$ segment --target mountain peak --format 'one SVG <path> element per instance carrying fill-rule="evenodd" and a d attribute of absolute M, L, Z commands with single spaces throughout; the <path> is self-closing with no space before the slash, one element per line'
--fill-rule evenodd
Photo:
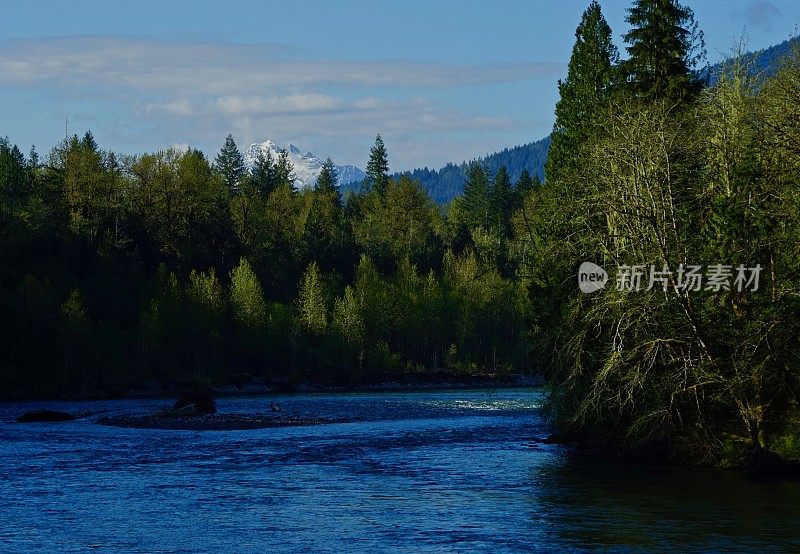
<path fill-rule="evenodd" d="M 304 152 L 290 141 L 284 148 L 293 166 L 294 186 L 299 189 L 314 186 L 318 175 L 321 171 L 324 161 L 308 151 Z M 268 151 L 274 160 L 278 158 L 280 150 L 270 138 L 263 142 L 251 144 L 244 152 L 245 163 L 248 167 L 252 167 L 260 153 L 266 155 Z M 345 185 L 352 182 L 361 181 L 366 177 L 364 171 L 357 167 L 350 165 L 336 166 L 336 172 L 340 185 Z"/>

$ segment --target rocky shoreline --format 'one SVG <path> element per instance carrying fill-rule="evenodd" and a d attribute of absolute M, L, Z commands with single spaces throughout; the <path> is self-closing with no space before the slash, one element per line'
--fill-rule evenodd
<path fill-rule="evenodd" d="M 270 403 L 273 413 L 235 414 L 217 414 L 214 397 L 303 393 L 318 393 L 472 389 L 477 388 L 505 388 L 542 386 L 542 381 L 534 377 L 517 375 L 511 376 L 486 375 L 457 379 L 450 375 L 438 374 L 435 380 L 405 380 L 386 381 L 355 387 L 325 385 L 306 383 L 291 386 L 267 382 L 263 379 L 251 378 L 245 382 L 186 393 L 179 384 L 151 382 L 141 389 L 133 389 L 113 397 L 120 398 L 167 398 L 182 395 L 172 408 L 148 414 L 122 414 L 99 417 L 95 422 L 100 425 L 124 428 L 173 430 L 212 431 L 241 430 L 314 425 L 351 422 L 358 419 L 330 418 L 307 416 L 289 416 L 280 412 L 280 405 Z M 17 419 L 17 423 L 54 422 L 81 419 L 93 414 L 86 413 L 78 415 L 45 409 L 40 409 L 20 415 Z M 95 399 L 98 395 L 76 395 L 68 400 Z"/>

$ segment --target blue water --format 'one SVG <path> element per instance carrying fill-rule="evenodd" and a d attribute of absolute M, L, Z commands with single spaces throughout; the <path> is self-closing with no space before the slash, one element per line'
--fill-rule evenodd
<path fill-rule="evenodd" d="M 219 399 L 220 413 L 267 413 L 270 400 L 281 403 L 285 414 L 359 419 L 350 423 L 240 431 L 178 431 L 125 429 L 96 425 L 95 417 L 59 424 L 13 424 L 16 415 L 45 404 L 0 404 L 0 552 L 105 550 L 131 552 L 387 552 L 498 552 L 602 549 L 700 551 L 800 551 L 800 485 L 794 482 L 750 483 L 731 472 L 631 464 L 576 456 L 563 446 L 531 443 L 548 433 L 541 390 L 522 390 L 316 394 Z M 164 400 L 121 400 L 64 404 L 46 403 L 47 408 L 145 414 L 170 404 Z"/>

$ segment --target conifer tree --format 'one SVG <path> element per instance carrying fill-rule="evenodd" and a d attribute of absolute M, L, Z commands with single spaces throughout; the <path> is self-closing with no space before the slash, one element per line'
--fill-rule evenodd
<path fill-rule="evenodd" d="M 384 143 L 379 133 L 376 137 L 374 146 L 371 148 L 370 155 L 366 170 L 366 182 L 369 190 L 374 190 L 381 194 L 385 193 L 389 180 L 388 171 L 389 173 L 388 156 Z"/>
<path fill-rule="evenodd" d="M 29 167 L 33 170 L 37 169 L 40 164 L 39 155 L 35 147 L 36 146 L 31 146 L 29 153 L 28 161 L 29 163 Z"/>
<path fill-rule="evenodd" d="M 547 181 L 553 181 L 564 175 L 568 168 L 574 166 L 578 149 L 588 136 L 599 108 L 608 95 L 615 80 L 615 65 L 618 60 L 618 52 L 612 41 L 612 32 L 601 11 L 600 3 L 593 0 L 584 13 L 575 33 L 576 41 L 573 47 L 566 79 L 558 82 L 560 98 L 556 105 L 555 113 L 556 117 L 545 170 Z"/>
<path fill-rule="evenodd" d="M 275 180 L 276 186 L 287 186 L 293 189 L 294 182 L 293 165 L 289 158 L 288 152 L 286 150 L 282 149 L 279 153 L 278 159 L 275 168 Z"/>
<path fill-rule="evenodd" d="M 695 22 L 693 10 L 676 0 L 636 0 L 628 10 L 626 21 L 633 27 L 624 37 L 629 58 L 623 65 L 630 88 L 635 94 L 650 99 L 664 99 L 678 101 L 695 96 L 703 84 L 693 72 L 705 57 L 703 35 Z"/>
<path fill-rule="evenodd" d="M 215 160 L 215 168 L 224 179 L 230 192 L 235 194 L 239 192 L 241 180 L 245 173 L 244 159 L 235 142 L 232 135 L 228 134 L 224 144 Z"/>
<path fill-rule="evenodd" d="M 510 218 L 513 207 L 514 200 L 513 195 L 514 193 L 509 175 L 505 166 L 501 166 L 497 172 L 494 179 L 491 190 L 491 205 L 494 222 L 501 229 L 506 231 L 510 230 Z"/>
<path fill-rule="evenodd" d="M 104 163 L 104 154 L 99 149 L 91 132 L 87 131 L 81 140 L 74 136 L 64 154 L 65 197 L 69 206 L 71 224 L 73 229 L 92 242 L 100 237 L 104 228 L 110 223 L 113 210 L 116 182 Z"/>
<path fill-rule="evenodd" d="M 489 227 L 491 223 L 490 186 L 486 172 L 480 163 L 474 161 L 469 164 L 461 203 L 464 214 L 464 221 L 469 228 L 480 227 Z"/>
<path fill-rule="evenodd" d="M 80 142 L 81 147 L 94 152 L 98 152 L 99 148 L 93 136 L 92 130 L 87 130 Z"/>
<path fill-rule="evenodd" d="M 9 139 L 0 137 L 0 193 L 4 193 L 11 197 L 21 197 L 25 187 L 26 182 L 25 162 L 24 156 L 17 146 L 9 144 Z"/>
<path fill-rule="evenodd" d="M 270 151 L 266 150 L 266 155 L 263 151 L 259 151 L 250 173 L 250 177 L 251 183 L 259 195 L 266 197 L 274 190 L 276 186 L 277 174 L 275 162 Z"/>
<path fill-rule="evenodd" d="M 320 192 L 335 193 L 338 198 L 339 193 L 337 171 L 332 161 L 329 157 L 322 167 L 321 171 L 316 180 L 316 190 Z"/>
<path fill-rule="evenodd" d="M 524 169 L 514 186 L 514 202 L 515 210 L 519 208 L 523 205 L 524 199 L 528 194 L 532 190 L 541 184 L 537 176 L 532 178 L 527 169 Z"/>
<path fill-rule="evenodd" d="M 534 182 L 530 174 L 527 169 L 523 169 L 515 185 L 515 189 L 519 192 L 525 192 L 533 187 Z"/>

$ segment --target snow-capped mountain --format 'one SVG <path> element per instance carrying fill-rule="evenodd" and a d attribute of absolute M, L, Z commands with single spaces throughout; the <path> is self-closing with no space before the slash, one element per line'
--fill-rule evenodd
<path fill-rule="evenodd" d="M 314 185 L 323 165 L 324 161 L 309 152 L 304 153 L 297 147 L 290 142 L 285 148 L 292 163 L 296 189 Z M 280 148 L 269 139 L 264 142 L 251 144 L 244 153 L 245 162 L 248 167 L 252 167 L 260 153 L 266 154 L 270 152 L 273 159 L 277 160 Z M 336 165 L 336 170 L 339 184 L 341 185 L 363 180 L 365 176 L 364 171 L 353 165 Z"/>

